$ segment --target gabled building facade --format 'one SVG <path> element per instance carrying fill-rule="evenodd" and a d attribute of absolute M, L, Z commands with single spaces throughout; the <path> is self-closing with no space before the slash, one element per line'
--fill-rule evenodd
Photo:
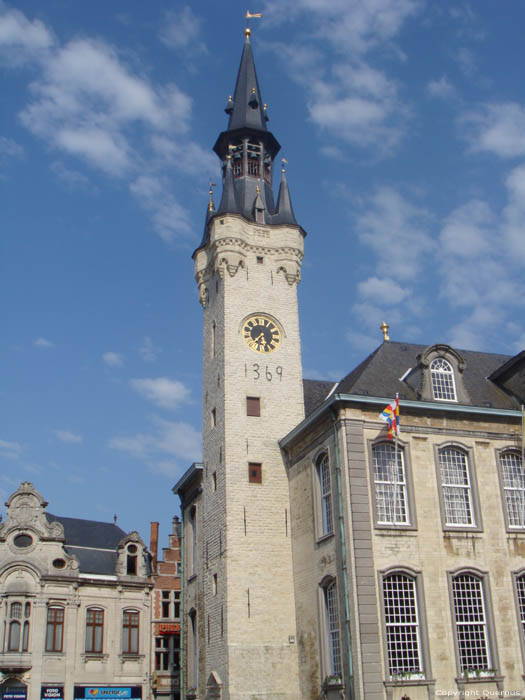
<path fill-rule="evenodd" d="M 114 524 L 51 515 L 46 510 L 47 504 L 31 483 L 25 481 L 7 501 L 7 516 L 0 528 L 0 692 L 4 699 L 31 700 L 81 700 L 92 698 L 141 700 L 149 696 L 150 601 L 149 560 L 144 544 L 136 532 L 128 534 Z"/>
<path fill-rule="evenodd" d="M 521 697 L 525 675 L 525 484 L 520 404 L 525 402 L 525 352 L 513 357 L 463 351 L 441 344 L 426 347 L 391 342 L 386 335 L 380 347 L 338 383 L 302 380 L 297 298 L 305 232 L 296 222 L 284 171 L 276 204 L 272 195 L 273 167 L 280 146 L 268 128 L 247 29 L 234 95 L 227 102 L 228 125 L 213 147 L 223 166 L 223 192 L 217 209 L 210 194 L 202 242 L 192 257 L 203 315 L 203 464 L 194 464 L 174 487 L 182 502 L 184 544 L 184 692 L 184 698 L 223 698 L 227 700 L 426 700 L 445 695 L 459 697 Z M 378 414 L 398 393 L 402 430 L 396 441 L 389 440 Z"/>
<path fill-rule="evenodd" d="M 153 583 L 151 610 L 151 651 L 150 672 L 152 680 L 152 696 L 158 700 L 180 700 L 180 672 L 181 602 L 181 559 L 182 549 L 181 526 L 180 519 L 176 515 L 173 520 L 172 531 L 169 536 L 169 546 L 162 548 L 162 557 L 158 558 L 159 524 L 155 522 L 151 523 L 150 549 L 151 557 L 151 575 Z"/>

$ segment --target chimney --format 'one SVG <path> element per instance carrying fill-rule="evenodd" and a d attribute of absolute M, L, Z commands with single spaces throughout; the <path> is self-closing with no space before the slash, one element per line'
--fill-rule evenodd
<path fill-rule="evenodd" d="M 155 574 L 157 571 L 158 544 L 159 522 L 151 522 L 150 526 L 150 550 L 152 557 L 152 570 Z"/>

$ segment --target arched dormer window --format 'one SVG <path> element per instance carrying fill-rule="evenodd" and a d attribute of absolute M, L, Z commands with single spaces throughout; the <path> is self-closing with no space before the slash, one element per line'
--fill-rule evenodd
<path fill-rule="evenodd" d="M 465 360 L 460 353 L 450 346 L 445 344 L 437 344 L 427 347 L 417 358 L 417 366 L 414 371 L 410 373 L 405 381 L 417 392 L 418 398 L 425 401 L 454 402 L 469 405 L 471 401 L 464 382 L 464 375 L 467 365 Z"/>
<path fill-rule="evenodd" d="M 126 559 L 126 571 L 127 575 L 137 575 L 138 552 L 138 548 L 136 544 L 131 543 L 127 546 Z"/>
<path fill-rule="evenodd" d="M 457 401 L 456 389 L 453 369 L 449 362 L 442 357 L 438 357 L 431 362 L 430 368 L 432 391 L 434 400 L 443 401 Z"/>

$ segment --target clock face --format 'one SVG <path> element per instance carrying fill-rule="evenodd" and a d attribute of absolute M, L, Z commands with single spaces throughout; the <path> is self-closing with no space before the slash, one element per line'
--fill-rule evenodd
<path fill-rule="evenodd" d="M 269 353 L 277 349 L 281 342 L 281 333 L 275 322 L 263 314 L 254 314 L 247 319 L 243 325 L 242 331 L 244 339 L 248 346 L 254 351 L 264 354 Z"/>

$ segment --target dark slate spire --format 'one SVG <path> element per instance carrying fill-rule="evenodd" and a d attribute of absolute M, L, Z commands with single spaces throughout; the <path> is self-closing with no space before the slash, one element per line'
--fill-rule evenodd
<path fill-rule="evenodd" d="M 272 219 L 272 224 L 289 224 L 298 225 L 294 214 L 289 191 L 286 176 L 284 165 L 281 171 L 282 172 L 281 183 L 280 185 L 276 212 Z"/>
<path fill-rule="evenodd" d="M 223 182 L 223 190 L 220 204 L 217 213 L 221 214 L 228 213 L 240 213 L 238 207 L 236 199 L 233 175 L 231 160 L 231 156 L 229 154 L 227 158 Z"/>
<path fill-rule="evenodd" d="M 208 242 L 209 238 L 209 224 L 214 215 L 217 213 L 215 207 L 213 199 L 213 191 L 212 187 L 216 185 L 210 181 L 209 196 L 209 201 L 206 212 L 205 221 L 202 239 L 199 248 L 204 246 Z"/>
<path fill-rule="evenodd" d="M 245 42 L 236 83 L 233 100 L 233 110 L 230 115 L 228 127 L 229 131 L 242 128 L 247 128 L 266 131 L 266 121 L 264 117 L 263 104 L 256 73 L 253 55 L 250 41 L 251 29 L 245 28 Z"/>
<path fill-rule="evenodd" d="M 220 204 L 216 210 L 210 211 L 207 215 L 204 235 L 201 247 L 208 243 L 210 223 L 213 218 L 227 214 L 237 214 L 246 220 L 266 225 L 287 225 L 298 226 L 293 210 L 285 175 L 283 171 L 277 207 L 275 206 L 272 181 L 274 160 L 281 146 L 267 127 L 268 117 L 267 106 L 263 101 L 256 73 L 250 38 L 251 32 L 248 28 L 244 32 L 245 40 L 233 97 L 229 96 L 225 110 L 229 117 L 227 129 L 220 134 L 213 149 L 222 162 L 223 180 L 223 190 Z"/>

